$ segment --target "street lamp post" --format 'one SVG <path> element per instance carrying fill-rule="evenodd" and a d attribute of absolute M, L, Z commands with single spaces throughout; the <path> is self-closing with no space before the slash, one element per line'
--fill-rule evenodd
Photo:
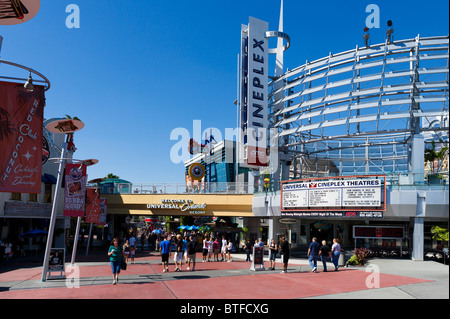
<path fill-rule="evenodd" d="M 46 129 L 50 132 L 55 133 L 66 133 L 66 139 L 63 145 L 61 152 L 61 157 L 57 160 L 59 160 L 59 167 L 57 177 L 57 181 L 54 194 L 49 228 L 43 264 L 41 279 L 42 282 L 45 282 L 47 278 L 47 273 L 49 265 L 50 252 L 53 240 L 54 229 L 56 221 L 56 215 L 59 198 L 59 194 L 61 186 L 62 180 L 62 176 L 65 165 L 65 157 L 69 134 L 79 130 L 84 127 L 84 123 L 79 120 L 65 119 L 61 119 L 50 122 L 46 125 Z"/>
<path fill-rule="evenodd" d="M 41 281 L 45 283 L 47 276 L 47 272 L 49 264 L 50 250 L 52 245 L 54 230 L 56 219 L 56 213 L 58 202 L 59 195 L 59 191 L 61 186 L 62 178 L 62 172 L 64 168 L 67 141 L 65 141 L 61 153 L 61 159 L 59 165 L 57 177 L 57 181 L 53 201 L 51 215 L 46 247 L 44 258 Z"/>

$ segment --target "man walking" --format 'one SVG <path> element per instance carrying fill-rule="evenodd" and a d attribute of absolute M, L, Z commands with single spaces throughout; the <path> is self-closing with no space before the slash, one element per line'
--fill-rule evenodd
<path fill-rule="evenodd" d="M 188 261 L 188 265 L 187 270 L 190 270 L 191 264 L 192 261 L 192 271 L 195 271 L 196 256 L 196 252 L 197 244 L 196 240 L 194 240 L 193 236 L 190 236 L 190 240 L 187 244 Z"/>
<path fill-rule="evenodd" d="M 331 259 L 331 251 L 325 240 L 322 241 L 322 246 L 320 247 L 319 256 L 321 258 L 323 265 L 323 271 L 326 272 L 327 272 L 327 264 L 326 266 L 327 258 L 330 257 Z"/>
<path fill-rule="evenodd" d="M 167 236 L 164 241 L 161 242 L 160 245 L 161 259 L 162 257 L 163 272 L 169 271 L 168 264 L 169 266 L 169 261 L 171 250 L 171 244 L 169 238 L 169 236 Z"/>
<path fill-rule="evenodd" d="M 312 272 L 317 272 L 317 263 L 318 255 L 320 247 L 319 243 L 317 243 L 317 238 L 313 236 L 312 241 L 309 247 L 307 255 L 308 256 L 308 260 L 312 269 Z"/>
<path fill-rule="evenodd" d="M 290 253 L 289 244 L 285 239 L 285 238 L 283 235 L 280 240 L 281 241 L 280 246 L 280 250 L 281 260 L 283 264 L 283 268 L 282 273 L 286 273 L 287 271 L 288 262 Z"/>

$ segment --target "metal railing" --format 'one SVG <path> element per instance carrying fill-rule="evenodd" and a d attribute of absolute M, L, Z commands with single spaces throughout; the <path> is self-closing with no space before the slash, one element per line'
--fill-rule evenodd
<path fill-rule="evenodd" d="M 183 183 L 166 184 L 162 183 L 148 184 L 118 183 L 110 187 L 102 187 L 102 194 L 252 194 L 275 193 L 280 191 L 280 183 L 269 182 L 265 183 L 261 182 L 254 184 L 246 183 L 224 182 L 201 183 L 194 185 L 187 185 Z M 449 190 L 449 181 L 448 172 L 443 173 L 425 174 L 403 173 L 393 173 L 386 175 L 386 186 L 387 190 L 410 189 L 438 189 Z M 302 178 L 315 177 L 319 176 L 309 176 Z"/>
<path fill-rule="evenodd" d="M 212 183 L 201 183 L 197 185 L 188 185 L 179 183 L 171 184 L 133 184 L 131 183 L 115 184 L 114 187 L 102 188 L 102 193 L 107 194 L 203 194 L 207 193 L 220 194 L 252 194 L 254 191 L 253 187 L 247 183 L 222 182 Z"/>

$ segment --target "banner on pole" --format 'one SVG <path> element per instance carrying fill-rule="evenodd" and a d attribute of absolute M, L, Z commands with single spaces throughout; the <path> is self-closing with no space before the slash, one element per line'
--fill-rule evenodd
<path fill-rule="evenodd" d="M 26 90 L 22 84 L 5 82 L 0 82 L 0 192 L 41 193 L 42 148 L 43 142 L 42 138 L 43 130 L 44 88 L 41 86 L 35 86 L 32 92 Z"/>
<path fill-rule="evenodd" d="M 99 224 L 101 210 L 100 209 L 100 189 L 94 188 L 88 188 L 86 191 L 86 223 L 90 223 Z"/>
<path fill-rule="evenodd" d="M 66 164 L 65 175 L 64 207 L 63 215 L 70 217 L 84 217 L 85 209 L 86 185 L 86 166 L 78 164 Z"/>
<path fill-rule="evenodd" d="M 107 211 L 107 199 L 100 198 L 100 212 L 99 221 L 98 225 L 106 225 Z"/>

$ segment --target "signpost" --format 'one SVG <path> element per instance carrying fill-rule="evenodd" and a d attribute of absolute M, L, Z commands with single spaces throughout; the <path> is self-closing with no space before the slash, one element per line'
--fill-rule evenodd
<path fill-rule="evenodd" d="M 49 264 L 47 274 L 47 279 L 58 279 L 65 278 L 65 248 L 51 248 L 50 251 Z M 59 275 L 55 275 L 52 273 L 59 273 Z"/>
<path fill-rule="evenodd" d="M 255 245 L 254 247 L 253 245 L 253 259 L 252 264 L 250 270 L 254 271 L 265 270 L 264 266 L 264 262 L 263 258 L 264 254 L 264 247 Z"/>

